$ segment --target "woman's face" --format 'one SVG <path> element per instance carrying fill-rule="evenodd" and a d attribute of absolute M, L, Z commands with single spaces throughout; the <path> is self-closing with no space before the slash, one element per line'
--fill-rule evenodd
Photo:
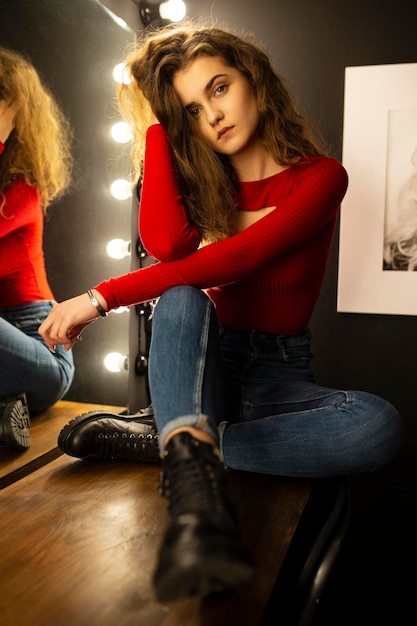
<path fill-rule="evenodd" d="M 256 145 L 262 143 L 258 134 L 259 113 L 255 95 L 246 77 L 239 71 L 225 64 L 223 60 L 219 57 L 202 56 L 189 63 L 183 70 L 177 72 L 174 77 L 173 85 L 182 103 L 194 121 L 201 133 L 215 151 L 232 157 L 249 151 Z"/>

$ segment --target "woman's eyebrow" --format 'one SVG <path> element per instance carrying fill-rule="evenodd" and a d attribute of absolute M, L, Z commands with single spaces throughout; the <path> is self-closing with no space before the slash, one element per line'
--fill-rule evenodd
<path fill-rule="evenodd" d="M 227 76 L 227 74 L 219 74 L 215 75 L 209 80 L 204 89 L 204 93 L 207 94 L 211 89 L 214 83 L 218 78 L 222 78 Z M 195 105 L 195 101 L 189 103 L 184 107 L 188 110 L 191 110 Z"/>
<path fill-rule="evenodd" d="M 226 74 L 217 74 L 210 79 L 205 88 L 204 91 L 206 93 L 210 90 L 213 84 L 218 78 L 222 78 L 226 76 Z"/>

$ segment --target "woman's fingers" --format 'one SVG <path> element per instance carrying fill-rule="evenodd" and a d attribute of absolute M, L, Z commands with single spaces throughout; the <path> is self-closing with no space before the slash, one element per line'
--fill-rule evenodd
<path fill-rule="evenodd" d="M 85 328 L 98 318 L 95 318 L 85 323 L 76 325 L 70 328 L 67 334 L 70 341 L 69 344 L 64 344 L 64 350 L 67 351 L 74 345 L 82 340 L 81 334 Z"/>
<path fill-rule="evenodd" d="M 82 294 L 82 295 L 62 302 L 55 305 L 47 317 L 40 326 L 38 331 L 45 341 L 50 350 L 54 350 L 55 345 L 64 345 L 64 349 L 68 350 L 79 340 L 79 336 L 86 326 L 96 319 L 99 315 L 92 306 L 88 294 Z"/>

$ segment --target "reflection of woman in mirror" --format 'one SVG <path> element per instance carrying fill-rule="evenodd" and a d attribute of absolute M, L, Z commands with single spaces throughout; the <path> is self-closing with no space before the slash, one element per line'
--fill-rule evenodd
<path fill-rule="evenodd" d="M 126 62 L 132 79 L 119 93 L 122 110 L 136 133 L 133 156 L 137 172 L 141 169 L 141 134 L 144 118 L 148 119 L 139 228 L 144 246 L 159 262 L 121 277 L 102 282 L 89 292 L 56 305 L 40 330 L 50 346 L 63 344 L 69 349 L 88 320 L 119 306 L 158 299 L 152 318 L 152 340 L 149 361 L 149 380 L 163 466 L 163 485 L 172 520 L 165 535 L 154 580 L 157 596 L 162 602 L 190 595 L 203 595 L 245 582 L 251 574 L 250 562 L 240 542 L 235 517 L 227 495 L 223 461 L 231 469 L 287 476 L 330 476 L 370 471 L 382 466 L 398 452 L 402 437 L 402 422 L 395 408 L 383 399 L 364 392 L 327 389 L 316 384 L 311 367 L 309 321 L 320 290 L 340 204 L 347 187 L 347 175 L 341 164 L 323 153 L 266 55 L 258 46 L 224 30 L 181 26 L 146 35 Z M 138 442 L 125 451 L 145 461 L 148 427 L 140 416 L 132 419 L 86 414 L 60 433 L 60 445 L 72 456 L 99 458 L 95 435 L 101 433 L 114 442 Z"/>
<path fill-rule="evenodd" d="M 412 155 L 412 163 L 414 167 L 414 171 L 407 181 L 401 187 L 398 199 L 398 207 L 396 220 L 385 238 L 384 249 L 384 270 L 417 271 L 417 148 Z"/>
<path fill-rule="evenodd" d="M 46 318 L 55 302 L 46 274 L 43 249 L 43 230 L 44 216 L 49 205 L 65 191 L 70 183 L 71 159 L 69 148 L 71 134 L 68 124 L 50 92 L 42 83 L 32 64 L 16 52 L 0 47 L 0 445 L 16 448 L 24 448 L 30 446 L 29 413 L 45 410 L 64 395 L 73 379 L 73 358 L 61 348 L 52 354 L 37 331 L 40 323 Z"/>

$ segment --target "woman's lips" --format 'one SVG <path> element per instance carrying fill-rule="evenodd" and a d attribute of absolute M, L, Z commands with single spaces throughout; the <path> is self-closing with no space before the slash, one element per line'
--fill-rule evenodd
<path fill-rule="evenodd" d="M 218 132 L 218 138 L 219 140 L 229 135 L 231 131 L 232 131 L 234 127 L 232 125 L 231 127 L 227 127 L 222 129 Z"/>

